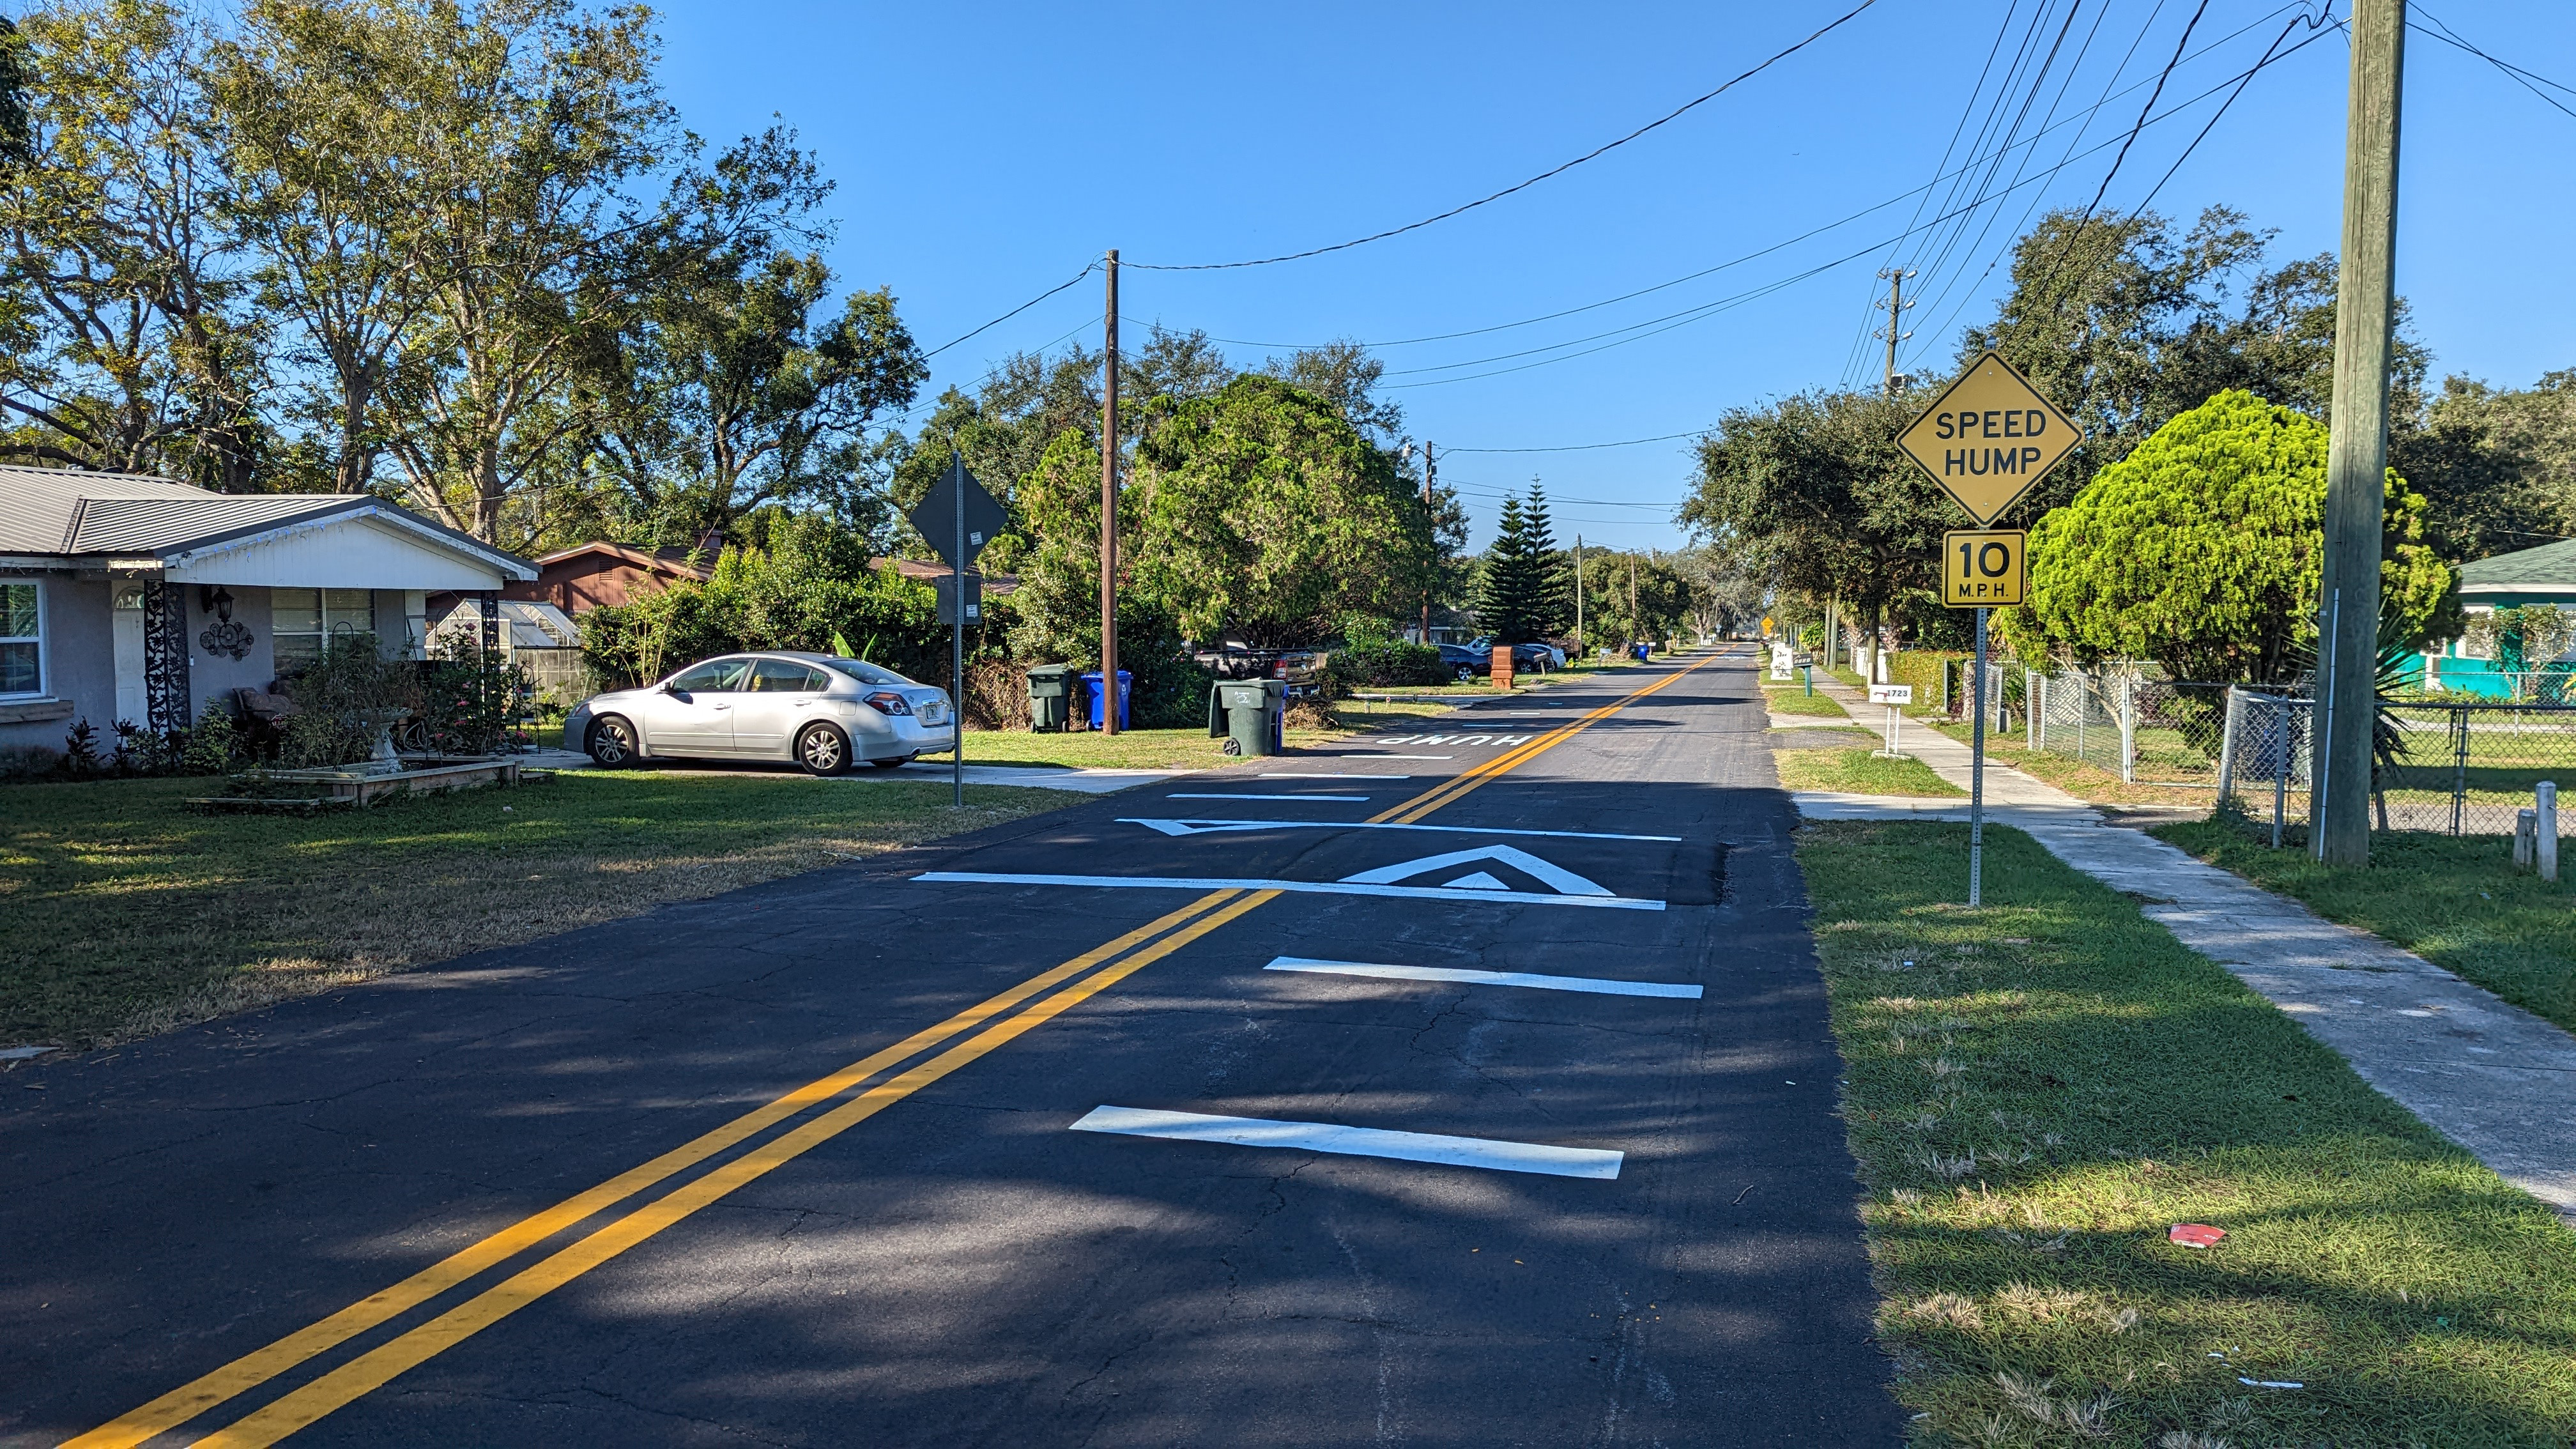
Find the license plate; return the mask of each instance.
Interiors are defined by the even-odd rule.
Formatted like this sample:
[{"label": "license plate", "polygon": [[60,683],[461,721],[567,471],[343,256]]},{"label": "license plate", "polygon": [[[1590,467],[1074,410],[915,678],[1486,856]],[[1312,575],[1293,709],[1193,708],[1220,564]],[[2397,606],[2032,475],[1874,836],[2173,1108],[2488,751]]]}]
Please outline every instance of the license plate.
[{"label": "license plate", "polygon": [[921,712],[921,718],[925,724],[932,725],[943,723],[946,715],[946,706],[939,703],[929,703],[924,706]]}]

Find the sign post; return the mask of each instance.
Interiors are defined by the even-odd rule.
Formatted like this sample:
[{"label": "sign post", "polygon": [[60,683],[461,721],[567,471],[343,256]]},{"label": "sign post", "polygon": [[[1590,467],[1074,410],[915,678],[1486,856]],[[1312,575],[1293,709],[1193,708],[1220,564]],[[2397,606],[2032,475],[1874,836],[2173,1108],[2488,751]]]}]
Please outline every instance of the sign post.
[{"label": "sign post", "polygon": [[964,748],[965,683],[963,675],[963,636],[970,619],[980,619],[980,581],[966,572],[985,546],[1008,524],[1007,513],[963,465],[962,457],[952,448],[951,465],[906,517],[951,568],[948,587],[939,591],[941,610],[952,623],[952,775],[955,806],[963,806],[962,776]]},{"label": "sign post", "polygon": [[[1987,351],[1957,379],[1900,435],[1900,445],[1980,526],[1990,524],[2083,440],[2082,430],[1996,352]],[[1944,606],[1975,609],[1970,842],[1968,906],[1982,905],[1983,772],[1988,704],[1989,608],[2023,603],[2026,578],[2026,533],[1983,529],[1944,534],[1942,565]]]},{"label": "sign post", "polygon": [[1869,702],[1887,706],[1886,747],[1878,756],[1894,760],[1906,758],[1898,750],[1902,706],[1911,705],[1913,692],[1911,685],[1870,685],[1868,695]]}]

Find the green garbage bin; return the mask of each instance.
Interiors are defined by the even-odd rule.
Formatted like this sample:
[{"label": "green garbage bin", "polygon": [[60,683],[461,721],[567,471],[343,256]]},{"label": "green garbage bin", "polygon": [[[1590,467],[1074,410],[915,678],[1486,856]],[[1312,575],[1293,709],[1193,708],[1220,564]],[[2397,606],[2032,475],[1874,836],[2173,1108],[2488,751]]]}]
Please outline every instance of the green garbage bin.
[{"label": "green garbage bin", "polygon": [[1241,756],[1268,756],[1280,753],[1288,685],[1279,679],[1219,683],[1212,686],[1209,707],[1209,736],[1226,739],[1225,753]]},{"label": "green garbage bin", "polygon": [[1067,664],[1049,664],[1035,667],[1026,672],[1033,732],[1064,732],[1069,728],[1070,697],[1081,672],[1078,666]]}]

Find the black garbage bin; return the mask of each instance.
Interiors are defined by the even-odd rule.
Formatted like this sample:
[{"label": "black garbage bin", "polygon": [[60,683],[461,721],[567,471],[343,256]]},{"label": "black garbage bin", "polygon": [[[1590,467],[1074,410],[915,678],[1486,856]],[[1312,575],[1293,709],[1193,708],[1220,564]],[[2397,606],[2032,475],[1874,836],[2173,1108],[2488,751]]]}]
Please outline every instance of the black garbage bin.
[{"label": "black garbage bin", "polygon": [[1082,672],[1077,665],[1051,664],[1034,667],[1026,672],[1033,732],[1063,732],[1068,729],[1071,711],[1070,697]]},{"label": "black garbage bin", "polygon": [[1281,753],[1287,690],[1284,680],[1252,680],[1236,682],[1220,682],[1212,685],[1209,707],[1209,735],[1226,740],[1225,753],[1241,756],[1269,756]]}]

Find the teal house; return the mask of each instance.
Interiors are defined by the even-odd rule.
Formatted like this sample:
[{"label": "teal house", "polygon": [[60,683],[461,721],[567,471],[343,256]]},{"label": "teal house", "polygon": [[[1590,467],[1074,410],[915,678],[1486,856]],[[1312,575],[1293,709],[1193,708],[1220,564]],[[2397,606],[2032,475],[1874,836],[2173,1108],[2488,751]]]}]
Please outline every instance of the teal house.
[{"label": "teal house", "polygon": [[[2499,609],[2549,604],[2576,613],[2576,540],[2566,540],[2475,561],[2461,567],[2461,601],[2472,617]],[[2558,702],[2576,698],[2569,690],[2570,675],[2576,675],[2576,660],[2517,658],[2487,658],[2471,653],[2466,640],[2452,640],[2437,650],[2427,650],[2422,660],[2425,686],[2501,699],[2542,699]]]}]

